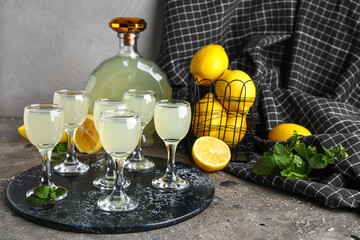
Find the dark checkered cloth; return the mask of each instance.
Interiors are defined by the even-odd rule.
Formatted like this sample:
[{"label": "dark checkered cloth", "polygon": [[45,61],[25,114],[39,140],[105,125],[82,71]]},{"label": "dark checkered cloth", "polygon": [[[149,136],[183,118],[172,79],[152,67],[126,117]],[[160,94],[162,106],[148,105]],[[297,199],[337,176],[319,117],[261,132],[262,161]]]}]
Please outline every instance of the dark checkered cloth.
[{"label": "dark checkered cloth", "polygon": [[[324,206],[333,208],[340,207],[360,208],[360,84],[360,4],[358,0],[335,1],[301,0],[245,1],[233,0],[212,1],[204,0],[187,0],[181,1],[169,0],[165,3],[162,48],[158,63],[167,74],[174,91],[174,98],[187,98],[190,61],[192,57],[198,49],[208,44],[220,44],[225,48],[230,60],[230,69],[240,69],[256,77],[262,76],[259,94],[257,128],[257,145],[261,146],[259,152],[254,154],[251,161],[247,163],[230,162],[225,170],[241,178],[267,185],[312,198]],[[349,155],[345,160],[318,173],[320,177],[303,180],[294,180],[272,175],[257,176],[250,169],[263,153],[262,147],[267,145],[271,148],[275,142],[266,141],[267,135],[277,124],[290,122],[302,125],[309,129],[314,135],[305,138],[306,143],[319,147],[323,145],[327,147],[342,145],[346,148]]]}]

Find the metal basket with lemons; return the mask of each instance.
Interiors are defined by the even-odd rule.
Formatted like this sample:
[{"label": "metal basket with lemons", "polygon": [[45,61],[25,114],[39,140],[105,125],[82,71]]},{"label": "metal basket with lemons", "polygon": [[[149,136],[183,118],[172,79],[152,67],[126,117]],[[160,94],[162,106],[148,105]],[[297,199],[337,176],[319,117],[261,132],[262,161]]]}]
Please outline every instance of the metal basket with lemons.
[{"label": "metal basket with lemons", "polygon": [[199,167],[206,171],[215,171],[223,169],[230,161],[249,161],[251,157],[251,151],[253,144],[257,96],[258,80],[251,78],[246,72],[239,70],[228,70],[229,60],[223,47],[219,45],[206,45],[197,51],[191,60],[190,71],[193,77],[189,85],[189,99],[192,105],[192,120],[190,137],[188,138],[192,147],[192,155],[195,162]]}]

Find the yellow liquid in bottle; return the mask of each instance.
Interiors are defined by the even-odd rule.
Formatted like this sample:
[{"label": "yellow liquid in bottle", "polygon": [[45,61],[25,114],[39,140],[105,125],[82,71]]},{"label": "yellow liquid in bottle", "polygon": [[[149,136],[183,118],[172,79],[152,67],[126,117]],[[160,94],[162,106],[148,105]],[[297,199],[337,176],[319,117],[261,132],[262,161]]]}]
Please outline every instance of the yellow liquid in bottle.
[{"label": "yellow liquid in bottle", "polygon": [[[85,89],[89,94],[90,104],[89,114],[93,113],[94,102],[98,99],[103,98],[122,98],[125,91],[129,89],[147,89],[154,90],[156,95],[156,100],[165,99],[171,99],[171,88],[167,81],[167,77],[155,63],[140,56],[133,58],[126,56],[117,55],[105,61],[96,68],[90,76]],[[146,139],[143,145],[151,145],[153,140],[152,135],[155,130],[153,120],[145,127],[144,132]]]}]

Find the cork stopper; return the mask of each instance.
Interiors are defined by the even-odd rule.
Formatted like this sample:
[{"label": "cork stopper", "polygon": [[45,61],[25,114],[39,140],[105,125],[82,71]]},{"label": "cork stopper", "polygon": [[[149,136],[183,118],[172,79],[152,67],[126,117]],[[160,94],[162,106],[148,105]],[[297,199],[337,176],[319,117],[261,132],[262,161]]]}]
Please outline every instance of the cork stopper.
[{"label": "cork stopper", "polygon": [[146,29],[147,25],[147,24],[144,19],[138,18],[133,18],[119,17],[112,19],[109,23],[109,27],[115,31],[119,33],[137,33],[142,31]]}]

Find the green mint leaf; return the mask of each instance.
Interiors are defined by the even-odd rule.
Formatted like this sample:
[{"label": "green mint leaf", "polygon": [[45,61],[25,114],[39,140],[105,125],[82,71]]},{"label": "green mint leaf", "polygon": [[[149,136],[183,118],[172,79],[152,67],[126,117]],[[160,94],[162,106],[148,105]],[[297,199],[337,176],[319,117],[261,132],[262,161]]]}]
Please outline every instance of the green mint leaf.
[{"label": "green mint leaf", "polygon": [[35,194],[38,198],[47,199],[49,197],[50,189],[50,187],[45,185],[41,185],[43,186],[39,186],[34,189],[34,196]]},{"label": "green mint leaf", "polygon": [[317,149],[317,147],[313,147],[309,145],[307,148],[309,157],[310,159],[310,157],[318,154]]},{"label": "green mint leaf", "polygon": [[285,147],[289,150],[287,151],[292,151],[297,148],[298,148],[298,146],[297,142],[293,142],[288,146]]},{"label": "green mint leaf", "polygon": [[53,152],[59,153],[62,152],[66,152],[67,150],[67,143],[59,143],[54,147]]},{"label": "green mint leaf", "polygon": [[340,152],[344,152],[345,148],[340,144],[339,143],[339,148]]},{"label": "green mint leaf", "polygon": [[322,154],[318,154],[308,159],[308,164],[310,169],[321,169],[325,168],[328,164],[325,160],[324,162],[324,156],[325,158],[327,157]]},{"label": "green mint leaf", "polygon": [[282,155],[288,155],[289,153],[289,152],[282,144],[276,143],[274,147],[274,149],[273,154]]},{"label": "green mint leaf", "polygon": [[47,199],[37,197],[35,194],[31,194],[27,199],[27,204],[31,207],[37,207],[45,205],[48,203],[49,203],[49,198],[45,198]]},{"label": "green mint leaf", "polygon": [[286,142],[292,143],[290,142],[295,142],[297,139],[298,138],[294,135],[292,136],[286,140],[288,141]]},{"label": "green mint leaf", "polygon": [[334,158],[326,158],[326,160],[325,161],[329,164],[334,164],[336,160],[337,162],[338,160],[338,158],[336,157],[332,157]]},{"label": "green mint leaf", "polygon": [[53,156],[52,157],[53,160],[65,159],[66,158],[66,154],[64,153],[62,154],[61,154]]},{"label": "green mint leaf", "polygon": [[279,174],[279,169],[272,156],[268,156],[266,157],[260,158],[256,163],[252,169],[253,172],[258,175],[278,174]]},{"label": "green mint leaf", "polygon": [[302,166],[303,162],[304,163],[303,159],[299,156],[298,155],[294,155],[293,158],[293,163],[298,167]]},{"label": "green mint leaf", "polygon": [[294,129],[294,134],[297,138],[298,139],[304,137],[304,135],[300,134],[295,130]]},{"label": "green mint leaf", "polygon": [[303,161],[302,164],[298,165],[300,166],[295,166],[294,172],[298,173],[298,174],[306,176],[305,178],[307,178],[307,177],[310,173],[310,168],[309,170],[308,163],[305,161]]},{"label": "green mint leaf", "polygon": [[298,134],[298,133],[295,129],[292,137],[291,135],[291,137],[287,139],[287,142],[291,142],[298,141],[298,139],[304,137],[304,135]]},{"label": "green mint leaf", "polygon": [[340,144],[339,146],[340,152],[339,156],[340,155],[339,161],[343,160],[344,158],[348,157],[348,156],[347,152],[346,152],[344,147]]},{"label": "green mint leaf", "polygon": [[280,169],[286,169],[290,166],[292,161],[291,157],[291,153],[283,145],[276,143],[274,147],[274,150],[273,157],[277,165]]},{"label": "green mint leaf", "polygon": [[272,157],[273,154],[270,152],[264,152],[264,157]]},{"label": "green mint leaf", "polygon": [[291,155],[282,155],[274,154],[273,157],[274,158],[277,165],[280,169],[286,169],[291,165],[292,161],[291,157],[289,156]]},{"label": "green mint leaf", "polygon": [[295,172],[291,172],[291,175],[287,178],[298,179],[306,179],[308,176],[306,174],[302,174]]},{"label": "green mint leaf", "polygon": [[292,173],[291,169],[283,169],[280,173],[281,176],[289,178],[291,177]]},{"label": "green mint leaf", "polygon": [[[301,168],[295,168],[292,166],[290,166],[290,167],[281,171],[281,176],[293,179],[306,179],[308,177],[307,174],[302,172]],[[306,164],[302,165],[305,166],[305,165]]]},{"label": "green mint leaf", "polygon": [[322,147],[323,151],[325,152],[326,156],[331,157],[332,153],[330,150],[323,146]]},{"label": "green mint leaf", "polygon": [[57,197],[61,196],[66,193],[66,189],[61,187],[58,187],[55,191]]},{"label": "green mint leaf", "polygon": [[301,157],[304,159],[308,159],[309,157],[307,149],[305,143],[300,143],[298,148],[296,149],[298,153],[300,156]]},{"label": "green mint leaf", "polygon": [[55,192],[50,192],[49,197],[50,199],[55,200],[56,198],[57,197]]},{"label": "green mint leaf", "polygon": [[340,149],[331,147],[330,150],[332,153],[338,153],[342,151]]}]

